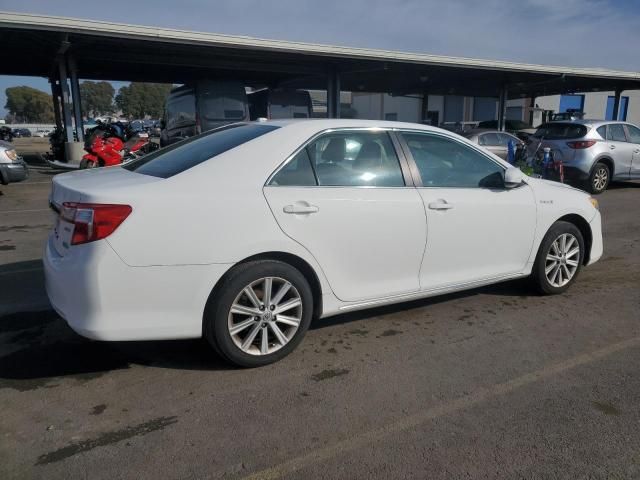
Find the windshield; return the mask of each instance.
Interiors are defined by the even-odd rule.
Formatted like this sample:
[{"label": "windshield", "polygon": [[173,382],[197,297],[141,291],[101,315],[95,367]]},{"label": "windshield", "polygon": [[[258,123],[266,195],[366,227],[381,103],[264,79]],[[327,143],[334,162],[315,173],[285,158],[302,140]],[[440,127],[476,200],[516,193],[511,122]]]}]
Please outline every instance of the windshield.
[{"label": "windshield", "polygon": [[269,125],[263,125],[236,123],[203,133],[176,143],[145,156],[122,167],[137,173],[164,178],[169,178],[249,141],[272,131],[280,127]]}]

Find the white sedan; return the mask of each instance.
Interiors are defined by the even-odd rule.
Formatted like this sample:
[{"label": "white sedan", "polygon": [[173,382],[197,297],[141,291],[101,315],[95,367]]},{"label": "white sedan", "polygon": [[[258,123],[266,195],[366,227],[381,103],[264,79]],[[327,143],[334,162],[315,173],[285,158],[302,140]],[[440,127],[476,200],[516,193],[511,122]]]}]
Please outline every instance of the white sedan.
[{"label": "white sedan", "polygon": [[561,293],[574,282],[582,267],[598,260],[602,254],[601,219],[596,201],[585,193],[558,183],[530,178],[477,145],[444,130],[410,123],[355,120],[306,120],[235,124],[205,133],[153,153],[125,166],[66,173],[54,177],[50,201],[59,218],[45,248],[46,286],[52,305],[77,333],[97,340],[151,340],[205,337],[219,353],[234,364],[257,367],[283,358],[299,344],[313,318],[437,295],[528,276],[543,294]]}]

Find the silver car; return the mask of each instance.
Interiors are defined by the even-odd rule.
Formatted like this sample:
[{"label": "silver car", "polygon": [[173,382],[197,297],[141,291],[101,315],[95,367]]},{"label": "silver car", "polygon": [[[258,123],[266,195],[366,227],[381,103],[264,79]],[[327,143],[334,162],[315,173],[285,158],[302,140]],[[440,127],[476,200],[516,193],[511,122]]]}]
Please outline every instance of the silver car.
[{"label": "silver car", "polygon": [[546,123],[540,126],[528,145],[528,154],[542,159],[543,149],[549,147],[555,161],[561,160],[564,168],[565,181],[578,187],[585,188],[591,193],[596,194],[602,193],[612,180],[627,180],[640,179],[640,128],[624,122],[580,119],[572,121]]},{"label": "silver car", "polygon": [[520,146],[524,146],[524,142],[515,136],[508,133],[494,130],[488,130],[476,129],[467,132],[462,135],[469,140],[482,146],[486,149],[505,160],[507,160],[508,152],[508,145],[510,141],[513,142],[514,148]]},{"label": "silver car", "polygon": [[28,176],[28,168],[22,157],[18,155],[13,145],[7,142],[0,141],[0,184],[5,185],[10,183],[24,181]]}]

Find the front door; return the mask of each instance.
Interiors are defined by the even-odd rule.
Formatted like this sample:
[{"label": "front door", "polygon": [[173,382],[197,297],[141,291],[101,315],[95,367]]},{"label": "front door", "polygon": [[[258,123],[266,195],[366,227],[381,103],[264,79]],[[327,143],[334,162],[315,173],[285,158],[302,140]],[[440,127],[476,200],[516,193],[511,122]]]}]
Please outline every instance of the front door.
[{"label": "front door", "polygon": [[419,272],[426,241],[426,225],[424,209],[420,195],[415,188],[406,185],[399,160],[388,132],[365,130],[341,130],[324,134],[301,149],[271,180],[264,190],[269,205],[281,229],[290,237],[306,248],[318,261],[335,295],[342,301],[360,301],[419,291]]},{"label": "front door", "polygon": [[527,184],[511,189],[505,189],[503,179],[504,167],[477,149],[447,136],[433,133],[404,132],[402,136],[420,175],[423,186],[418,189],[425,205],[427,220],[427,244],[420,273],[421,287],[426,290],[442,288],[517,274],[524,270],[532,249],[536,222],[536,205],[532,190]]},{"label": "front door", "polygon": [[630,177],[634,179],[640,178],[640,129],[632,125],[626,125],[627,132],[627,136],[632,147],[632,160],[630,172]]}]

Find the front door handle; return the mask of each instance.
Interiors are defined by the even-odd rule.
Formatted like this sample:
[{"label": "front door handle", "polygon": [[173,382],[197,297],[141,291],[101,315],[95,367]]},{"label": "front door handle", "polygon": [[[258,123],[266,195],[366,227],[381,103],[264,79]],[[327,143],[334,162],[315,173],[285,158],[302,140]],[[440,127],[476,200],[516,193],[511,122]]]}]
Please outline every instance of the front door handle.
[{"label": "front door handle", "polygon": [[286,205],[283,209],[284,213],[291,214],[307,214],[316,213],[320,210],[317,206],[311,205],[297,204],[292,205]]},{"label": "front door handle", "polygon": [[437,201],[431,202],[428,205],[429,209],[436,210],[446,210],[454,208],[455,207],[451,204],[442,199],[438,199]]}]

